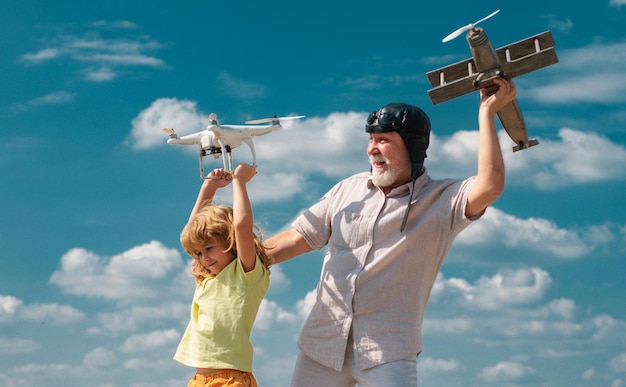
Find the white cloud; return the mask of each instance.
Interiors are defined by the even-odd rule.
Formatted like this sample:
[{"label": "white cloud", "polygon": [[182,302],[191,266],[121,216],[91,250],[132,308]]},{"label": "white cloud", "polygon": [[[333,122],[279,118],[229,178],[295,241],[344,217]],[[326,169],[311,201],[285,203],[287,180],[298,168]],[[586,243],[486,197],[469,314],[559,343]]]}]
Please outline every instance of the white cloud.
[{"label": "white cloud", "polygon": [[625,99],[623,91],[626,84],[624,74],[612,69],[610,73],[600,73],[586,74],[562,80],[549,84],[540,86],[536,86],[528,90],[528,96],[533,98],[541,102],[546,102],[554,104],[589,103],[606,104],[623,103]]},{"label": "white cloud", "polygon": [[587,354],[584,350],[570,349],[562,349],[546,348],[538,350],[538,356],[542,358],[549,359],[563,359],[579,357],[583,357]]},{"label": "white cloud", "polygon": [[[345,113],[332,113],[325,117],[310,117],[286,124],[283,131],[275,133],[270,141],[264,141],[260,140],[255,144],[258,150],[260,168],[281,171],[298,171],[305,175],[319,173],[334,177],[343,177],[359,171],[367,170],[369,165],[366,157],[367,137],[364,128],[366,113],[349,112]],[[267,167],[261,162],[267,162]]]},{"label": "white cloud", "polygon": [[315,303],[316,297],[317,297],[317,293],[316,289],[315,289],[308,292],[304,298],[298,301],[297,305],[297,309],[298,313],[301,318],[306,319],[310,313]]},{"label": "white cloud", "polygon": [[626,0],[610,0],[609,2],[610,6],[619,7],[626,5]]},{"label": "white cloud", "polygon": [[35,64],[44,62],[50,60],[54,59],[60,56],[61,54],[60,50],[56,48],[46,48],[34,53],[27,53],[22,56],[22,60],[26,62],[35,63]]},{"label": "white cloud", "polygon": [[[615,350],[622,351],[624,344],[623,333],[626,329],[626,322],[607,315],[587,315],[582,317],[579,309],[573,299],[560,298],[545,300],[550,293],[551,279],[542,269],[503,270],[490,277],[483,276],[473,281],[463,278],[444,278],[443,273],[438,276],[429,305],[429,310],[424,322],[423,331],[429,340],[449,340],[460,345],[464,343],[494,350],[521,340],[530,347],[534,348],[537,356],[546,359],[583,358],[587,353],[586,348],[602,346],[611,353]],[[494,367],[489,374],[497,373],[498,367]]]},{"label": "white cloud", "polygon": [[42,324],[62,325],[74,323],[84,318],[84,313],[68,305],[62,305],[54,303],[44,303],[24,304],[22,300],[12,296],[4,296],[0,295],[0,323],[6,322],[29,321],[35,321]]},{"label": "white cloud", "polygon": [[8,338],[0,337],[0,353],[10,355],[16,355],[28,353],[32,353],[33,352],[41,347],[36,341],[30,339],[14,338]]},{"label": "white cloud", "polygon": [[237,78],[228,73],[223,72],[218,75],[216,82],[217,84],[217,88],[229,96],[237,100],[247,101],[262,98],[265,94],[265,87],[257,83],[240,79]]},{"label": "white cloud", "polygon": [[[626,323],[606,315],[590,316],[579,319],[581,313],[576,313],[576,306],[573,300],[564,299],[544,300],[549,293],[543,290],[541,297],[525,296],[527,303],[518,303],[514,298],[510,304],[502,297],[496,296],[500,306],[487,309],[475,303],[466,303],[465,294],[473,292],[477,285],[469,285],[466,292],[450,291],[442,293],[442,287],[453,286],[449,280],[444,284],[440,284],[439,293],[431,300],[423,329],[428,341],[446,340],[461,346],[466,344],[488,349],[492,353],[509,345],[521,345],[520,341],[534,350],[535,355],[543,359],[574,359],[586,356],[590,347],[603,347],[611,354],[615,350],[621,351],[624,345],[623,334]],[[468,280],[460,278],[456,281],[469,284]],[[494,286],[483,286],[484,293]],[[507,294],[496,288],[496,293]],[[450,317],[451,309],[454,316]],[[528,288],[521,291],[528,292]]]},{"label": "white cloud", "polygon": [[[455,243],[462,245],[486,245],[501,244],[510,248],[531,250],[541,252],[559,258],[570,259],[583,257],[589,254],[596,246],[606,244],[614,239],[605,235],[603,239],[595,238],[596,233],[586,234],[590,230],[594,230],[597,226],[591,226],[589,230],[574,231],[558,227],[554,222],[543,218],[535,218],[521,219],[503,212],[495,207],[490,207],[481,220],[473,224],[457,237]],[[607,225],[605,232],[617,232]]]},{"label": "white cloud", "polygon": [[56,104],[61,104],[66,103],[73,100],[76,94],[71,92],[64,91],[60,91],[45,95],[45,96],[34,99],[28,102],[28,105],[34,106]]},{"label": "white cloud", "polygon": [[91,369],[105,369],[109,368],[118,364],[119,360],[115,354],[110,351],[106,349],[101,347],[97,347],[84,356],[83,361],[83,365]]},{"label": "white cloud", "polygon": [[625,352],[611,359],[609,365],[611,370],[616,373],[626,373],[626,352]]},{"label": "white cloud", "polygon": [[[129,145],[138,150],[165,146],[168,136],[161,130],[164,128],[174,128],[179,135],[183,135],[202,130],[208,121],[208,117],[201,114],[197,111],[195,102],[184,100],[178,100],[174,98],[161,98],[154,101],[150,106],[139,113],[132,121],[132,128],[128,141]],[[192,148],[197,152],[197,146],[192,146]]]},{"label": "white cloud", "polygon": [[[163,48],[161,44],[145,35],[139,34],[134,37],[126,38],[102,37],[101,34],[108,34],[111,30],[122,29],[129,31],[137,29],[137,25],[127,21],[110,22],[100,21],[90,25],[91,29],[82,36],[72,35],[61,35],[48,37],[48,46],[33,53],[26,53],[21,56],[22,62],[41,66],[47,62],[61,58],[70,58],[86,75],[86,80],[101,82],[115,78],[123,69],[134,68],[167,68],[163,60],[153,55],[153,53]],[[95,71],[89,68],[100,69]]]},{"label": "white cloud", "polygon": [[616,337],[622,340],[625,338],[624,333],[626,330],[626,321],[620,320],[607,315],[600,315],[592,318],[591,323],[594,331],[592,336],[592,340],[599,342],[611,341],[613,343],[618,343],[621,341],[616,341]]},{"label": "white cloud", "polygon": [[[249,183],[249,191],[252,203],[257,202],[278,201],[290,198],[294,195],[298,195],[306,186],[306,176],[297,172],[278,172],[274,173],[267,165],[263,166],[259,164],[259,174]],[[232,198],[232,195],[227,196]]]},{"label": "white cloud", "polygon": [[536,186],[540,188],[561,187],[575,183],[583,183],[603,181],[609,181],[615,179],[624,179],[626,175],[626,150],[623,144],[615,144],[605,137],[594,133],[586,133],[566,128],[559,130],[560,143],[546,141],[544,148],[541,152],[543,157],[550,156],[549,162],[552,170],[539,172],[534,179]]},{"label": "white cloud", "polygon": [[[626,99],[623,89],[626,84],[626,71],[622,65],[626,57],[626,43],[619,42],[607,44],[595,43],[582,48],[558,50],[559,62],[553,70],[552,77],[556,80],[548,84],[536,83],[537,86],[525,90],[524,94],[542,102],[556,104],[591,103],[612,105],[617,104],[621,105]],[[595,70],[590,72],[590,67]]]},{"label": "white cloud", "polygon": [[[331,85],[340,87],[344,92],[343,97],[348,98],[359,95],[360,97],[364,92],[369,93],[375,90],[379,90],[389,86],[398,87],[410,87],[411,84],[421,87],[423,80],[423,75],[419,74],[415,74],[401,75],[388,73],[380,70],[382,66],[388,66],[378,60],[381,58],[368,58],[366,66],[371,69],[375,69],[376,73],[371,73],[358,76],[344,75],[338,75],[327,78],[323,81],[325,85]],[[395,67],[415,68],[417,62],[422,64],[437,63],[445,63],[446,59],[455,58],[452,56],[443,56],[441,57],[428,57],[417,60],[412,59],[396,61],[392,64]]]},{"label": "white cloud", "polygon": [[575,316],[574,317],[575,309],[575,305],[574,301],[569,299],[561,298],[550,302],[539,309],[536,314],[539,316],[547,318],[553,316],[565,320],[572,320]]},{"label": "white cloud", "polygon": [[6,375],[0,375],[0,381],[6,382],[6,386],[17,386],[24,385],[23,381],[28,380],[29,385],[46,384],[53,380],[67,380],[76,376],[78,370],[66,364],[38,364],[33,362],[22,366],[15,367]]},{"label": "white cloud", "polygon": [[122,53],[108,53],[104,54],[100,53],[101,54],[93,54],[82,56],[77,58],[84,62],[95,63],[100,65],[115,66],[133,66],[158,67],[163,65],[163,62],[159,59],[152,57],[143,55]]},{"label": "white cloud", "polygon": [[24,111],[30,108],[35,107],[50,105],[59,105],[68,103],[74,100],[76,93],[69,92],[65,91],[57,91],[40,97],[34,98],[24,103],[20,103],[13,105],[11,109],[16,112]]},{"label": "white cloud", "polygon": [[551,30],[553,30],[557,31],[562,34],[565,34],[572,30],[574,26],[574,24],[571,19],[569,17],[562,19],[552,18],[550,19],[548,24]]},{"label": "white cloud", "polygon": [[284,309],[275,302],[267,299],[263,299],[260,306],[255,323],[254,328],[255,331],[266,331],[275,329],[280,326],[285,327],[297,327],[301,321],[300,316],[297,315]]},{"label": "white cloud", "polygon": [[85,314],[68,305],[61,305],[54,303],[48,303],[46,304],[33,304],[24,306],[20,311],[20,316],[24,319],[40,322],[46,324],[70,324],[79,321],[85,317]]},{"label": "white cloud", "polygon": [[[620,180],[626,179],[626,149],[623,144],[612,143],[608,138],[596,133],[580,131],[568,128],[561,128],[558,133],[559,140],[547,139],[540,139],[540,145],[515,154],[511,150],[512,142],[503,130],[499,134],[507,175],[507,185],[531,185],[540,190],[555,190],[570,186],[596,182]],[[432,176],[447,176],[458,178],[474,175],[476,171],[478,144],[478,131],[460,131],[447,138],[439,138],[433,135],[425,165]]]},{"label": "white cloud", "polygon": [[139,27],[137,24],[127,20],[123,20],[113,21],[112,22],[104,20],[101,20],[91,23],[94,27],[103,28],[115,29],[130,30],[138,29]]},{"label": "white cloud", "polygon": [[11,296],[6,296],[0,295],[0,322],[8,319],[13,317],[18,309],[22,304],[21,300],[15,297]]},{"label": "white cloud", "polygon": [[547,272],[538,268],[529,268],[531,269],[503,270],[491,277],[482,276],[472,284],[461,278],[455,278],[445,279],[441,273],[437,278],[437,288],[433,290],[433,295],[443,296],[444,292],[449,296],[457,295],[459,304],[465,308],[485,310],[500,310],[506,308],[511,308],[536,302],[542,299],[552,282],[551,278]]},{"label": "white cloud", "polygon": [[126,276],[134,278],[143,278],[158,279],[163,278],[174,269],[181,267],[182,261],[177,250],[173,249],[168,249],[159,242],[154,241],[135,247],[111,258],[107,268],[107,275],[118,277]]},{"label": "white cloud", "polygon": [[453,373],[463,369],[464,368],[461,363],[454,359],[436,359],[428,357],[423,357],[425,358],[418,357],[418,374],[425,373]]},{"label": "white cloud", "polygon": [[168,329],[166,330],[158,330],[143,334],[138,334],[132,335],[126,339],[120,348],[122,352],[130,353],[150,351],[159,350],[165,348],[171,348],[176,346],[182,335],[182,333],[175,329]]},{"label": "white cloud", "polygon": [[88,80],[94,82],[105,82],[110,81],[117,77],[119,74],[115,71],[109,66],[103,66],[105,65],[97,67],[89,67],[84,69],[85,77]]},{"label": "white cloud", "polygon": [[429,316],[424,322],[424,326],[423,330],[429,334],[463,334],[471,332],[475,333],[476,326],[472,325],[476,322],[471,318],[467,317],[451,317],[445,318],[431,317]]},{"label": "white cloud", "polygon": [[365,90],[373,90],[380,89],[382,84],[384,83],[379,74],[371,74],[356,78],[352,77],[345,77],[342,81],[343,85],[351,89],[360,91]]},{"label": "white cloud", "polygon": [[278,265],[273,265],[271,268],[271,273],[270,280],[271,278],[271,283],[269,291],[269,294],[278,293],[286,289],[291,285],[291,281],[285,274],[282,268],[282,266]]},{"label": "white cloud", "polygon": [[582,377],[584,380],[588,380],[593,378],[595,374],[595,370],[593,368],[589,368],[583,372]]},{"label": "white cloud", "polygon": [[531,367],[523,365],[522,363],[510,361],[502,361],[493,366],[486,367],[481,371],[480,375],[486,382],[502,382],[519,380],[536,373],[536,371]]},{"label": "white cloud", "polygon": [[[157,241],[152,241],[109,258],[99,256],[95,253],[81,248],[73,248],[61,257],[61,267],[53,273],[49,282],[58,286],[67,293],[90,297],[96,297],[113,300],[123,303],[135,302],[139,299],[165,299],[172,291],[170,281],[172,277],[177,277],[184,268],[181,256],[177,250],[167,248]],[[161,288],[160,292],[155,292],[154,288]]]},{"label": "white cloud", "polygon": [[[129,332],[134,332],[141,330],[150,329],[164,323],[171,324],[186,324],[188,320],[191,300],[193,293],[193,279],[188,277],[187,286],[188,291],[187,297],[181,295],[179,301],[173,301],[144,305],[134,305],[129,307],[119,308],[110,312],[104,312],[98,313],[96,317],[97,325],[87,330],[87,333],[94,335],[122,335]],[[160,289],[157,288],[153,290],[157,293]]]}]

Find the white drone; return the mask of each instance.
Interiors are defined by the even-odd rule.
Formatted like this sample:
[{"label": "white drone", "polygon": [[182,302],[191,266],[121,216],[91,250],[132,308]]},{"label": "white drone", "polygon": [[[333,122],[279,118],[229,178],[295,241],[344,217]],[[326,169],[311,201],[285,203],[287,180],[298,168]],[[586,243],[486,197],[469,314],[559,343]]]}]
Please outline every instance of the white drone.
[{"label": "white drone", "polygon": [[[217,116],[214,112],[209,115],[209,124],[205,130],[180,137],[176,133],[173,128],[165,128],[162,130],[170,136],[166,144],[193,145],[199,145],[199,165],[201,178],[207,179],[204,170],[204,166],[203,157],[211,155],[216,159],[223,155],[223,163],[225,171],[233,171],[232,150],[238,147],[243,143],[247,144],[251,151],[253,160],[253,165],[256,166],[256,155],[253,141],[253,137],[264,135],[282,129],[279,120],[289,120],[302,118],[305,116],[297,116],[265,118],[261,119],[246,121],[244,125],[219,125],[217,121]],[[259,124],[269,123],[269,125],[261,125]]]}]

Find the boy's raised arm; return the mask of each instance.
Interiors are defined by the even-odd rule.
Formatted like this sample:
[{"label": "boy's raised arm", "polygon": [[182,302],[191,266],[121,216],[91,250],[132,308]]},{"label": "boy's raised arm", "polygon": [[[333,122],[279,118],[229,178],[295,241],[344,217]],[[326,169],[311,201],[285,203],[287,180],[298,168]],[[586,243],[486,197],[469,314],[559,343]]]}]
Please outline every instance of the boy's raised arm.
[{"label": "boy's raised arm", "polygon": [[200,209],[207,205],[211,205],[214,196],[217,190],[228,185],[232,180],[232,174],[222,169],[216,169],[208,174],[209,179],[204,180],[193,208],[190,214],[189,221],[198,213]]},{"label": "boy's raised arm", "polygon": [[246,185],[252,178],[257,173],[256,168],[248,164],[239,164],[235,170],[233,176],[233,217],[235,232],[235,239],[239,258],[246,273],[254,269],[256,261],[256,249],[254,235],[254,220],[252,207],[249,198]]}]

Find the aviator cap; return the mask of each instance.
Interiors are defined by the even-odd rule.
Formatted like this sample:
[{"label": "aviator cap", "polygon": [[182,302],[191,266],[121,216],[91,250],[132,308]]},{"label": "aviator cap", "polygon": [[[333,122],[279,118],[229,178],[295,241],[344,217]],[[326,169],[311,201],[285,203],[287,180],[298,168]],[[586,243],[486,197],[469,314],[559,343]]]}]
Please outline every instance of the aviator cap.
[{"label": "aviator cap", "polygon": [[372,112],[368,118],[365,128],[367,133],[383,133],[395,131],[399,133],[404,142],[410,157],[411,167],[411,176],[414,182],[420,174],[423,168],[423,163],[426,156],[426,150],[429,145],[429,139],[431,127],[429,119],[425,112],[418,107],[403,103],[392,103],[383,107],[377,112]]}]

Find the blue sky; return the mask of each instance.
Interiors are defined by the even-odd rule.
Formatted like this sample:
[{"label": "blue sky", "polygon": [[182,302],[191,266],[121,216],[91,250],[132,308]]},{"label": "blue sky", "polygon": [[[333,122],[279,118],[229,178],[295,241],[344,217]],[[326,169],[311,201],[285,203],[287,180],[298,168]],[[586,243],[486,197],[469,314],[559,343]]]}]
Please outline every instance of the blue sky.
[{"label": "blue sky", "polygon": [[[391,102],[408,102],[422,107],[431,116],[433,131],[426,167],[433,178],[462,178],[475,174],[477,138],[477,92],[433,107],[429,99],[426,72],[470,56],[464,37],[442,44],[441,39],[455,29],[501,8],[500,14],[482,24],[496,48],[550,29],[560,63],[517,78],[518,98],[531,136],[539,139],[541,145],[514,154],[505,132],[500,135],[507,171],[507,189],[486,215],[457,238],[434,287],[424,323],[424,351],[417,362],[421,386],[626,386],[626,285],[626,208],[622,194],[626,188],[626,34],[626,0],[562,2],[402,2],[395,4],[369,1],[251,2],[165,1],[58,2],[4,0],[0,5],[1,78],[0,209],[0,386],[102,386],[183,386],[193,372],[171,359],[186,323],[194,283],[178,238],[200,185],[195,148],[167,146],[162,127],[174,127],[181,134],[203,130],[209,114],[215,112],[222,123],[240,124],[249,119],[295,114],[307,116],[298,122],[285,122],[283,131],[255,139],[260,172],[249,186],[257,222],[267,237],[288,226],[293,218],[343,177],[368,169],[364,123],[367,113]],[[323,252],[314,252],[273,268],[271,289],[261,308],[252,338],[256,346],[255,371],[261,386],[287,387],[297,350],[295,340],[311,304]],[[234,151],[235,161],[250,162],[249,150],[245,146]],[[230,203],[230,189],[218,194],[219,202]]]}]

